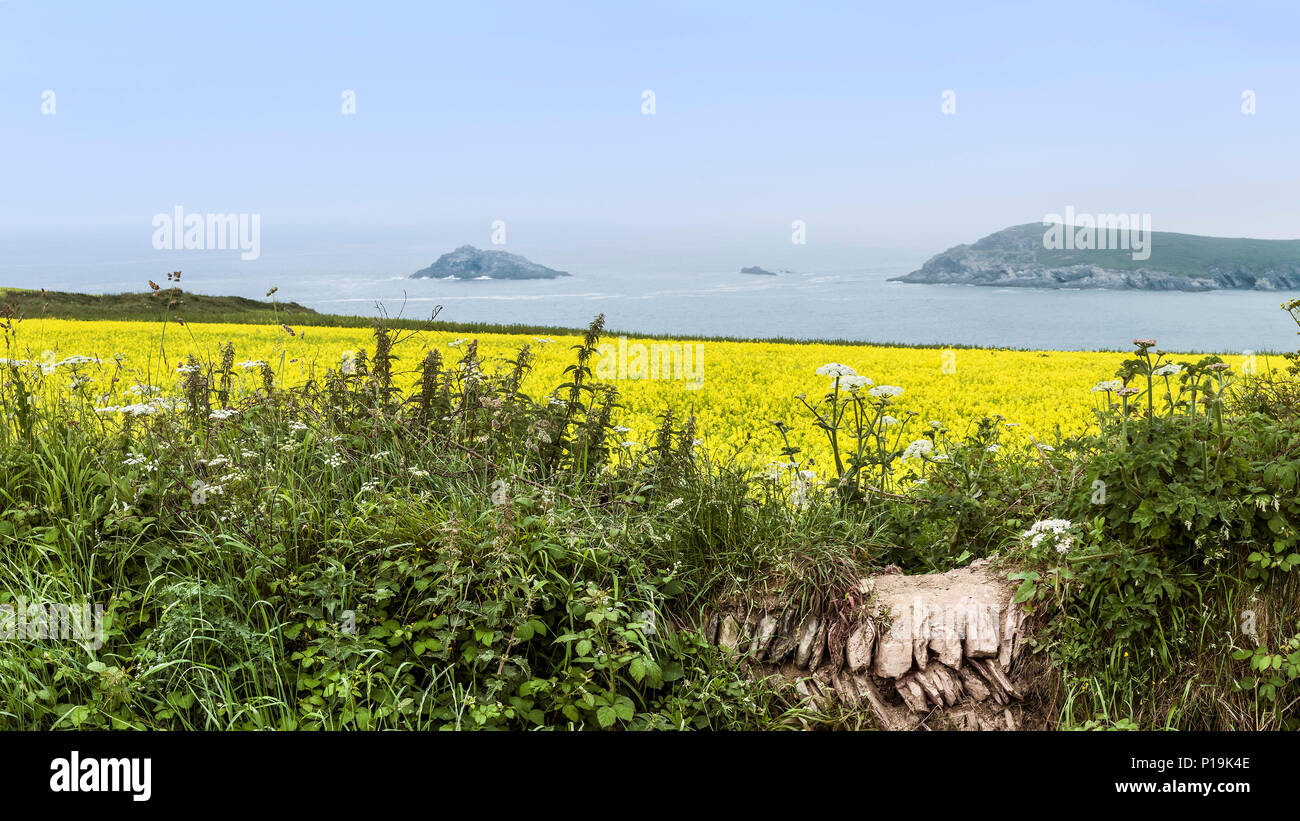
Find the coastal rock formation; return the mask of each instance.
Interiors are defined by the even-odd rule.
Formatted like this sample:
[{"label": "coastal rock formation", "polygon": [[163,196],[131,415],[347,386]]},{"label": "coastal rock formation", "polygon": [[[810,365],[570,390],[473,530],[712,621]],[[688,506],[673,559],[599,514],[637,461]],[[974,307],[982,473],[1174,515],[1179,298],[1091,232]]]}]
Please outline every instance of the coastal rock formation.
[{"label": "coastal rock formation", "polygon": [[776,272],[769,271],[758,266],[751,266],[740,268],[740,274],[745,274],[771,276],[776,276]]},{"label": "coastal rock formation", "polygon": [[1068,249],[1046,247],[1044,236],[1048,229],[1039,223],[1006,228],[972,244],[955,246],[929,259],[920,269],[892,280],[910,283],[1075,289],[1087,288],[1198,291],[1225,289],[1283,290],[1300,289],[1300,240],[1263,240],[1218,238],[1162,232],[1148,233],[1148,259],[1128,248]]},{"label": "coastal rock formation", "polygon": [[793,681],[798,692],[816,704],[832,698],[868,709],[883,729],[912,729],[921,726],[963,729],[1017,729],[1024,725],[1024,687],[1019,681],[1025,624],[1024,612],[1013,602],[1014,586],[982,560],[946,573],[921,575],[884,574],[861,579],[839,611],[796,614],[796,610],[773,601],[745,612],[723,609],[707,618],[706,639],[737,655],[758,675],[779,675]]},{"label": "coastal rock formation", "polygon": [[465,245],[439,257],[432,265],[413,274],[410,278],[430,278],[464,280],[505,280],[550,279],[570,275],[566,272],[555,270],[535,263],[521,256],[498,250],[481,250],[469,245]]}]

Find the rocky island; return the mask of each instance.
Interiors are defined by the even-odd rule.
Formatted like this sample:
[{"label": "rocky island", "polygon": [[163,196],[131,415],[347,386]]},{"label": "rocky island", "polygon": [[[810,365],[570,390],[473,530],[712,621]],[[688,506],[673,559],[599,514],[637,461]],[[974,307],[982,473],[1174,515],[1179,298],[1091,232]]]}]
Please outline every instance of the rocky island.
[{"label": "rocky island", "polygon": [[759,275],[768,276],[776,276],[776,272],[769,271],[758,266],[750,266],[739,269],[741,274]]},{"label": "rocky island", "polygon": [[552,269],[533,262],[521,256],[498,250],[482,250],[469,245],[465,245],[439,257],[433,264],[411,275],[411,278],[430,278],[464,280],[513,280],[546,279],[569,276],[568,272]]},{"label": "rocky island", "polygon": [[[929,259],[920,269],[891,280],[910,283],[1078,289],[1087,288],[1197,291],[1228,289],[1281,290],[1300,289],[1300,240],[1267,240],[1211,237],[1167,232],[1145,232],[1144,247],[1139,251],[1127,244],[1118,247],[1113,233],[1110,243],[1076,242],[1074,232],[1085,229],[1072,225],[1033,223],[1006,228],[970,244],[955,246]],[[1058,240],[1068,233],[1064,248]],[[1098,238],[1107,232],[1096,229]]]}]

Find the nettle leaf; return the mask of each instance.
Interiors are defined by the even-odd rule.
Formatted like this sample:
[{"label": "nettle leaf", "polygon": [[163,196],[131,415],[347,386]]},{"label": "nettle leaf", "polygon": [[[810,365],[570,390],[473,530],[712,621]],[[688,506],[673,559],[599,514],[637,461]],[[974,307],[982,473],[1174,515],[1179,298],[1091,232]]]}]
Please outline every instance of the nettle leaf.
[{"label": "nettle leaf", "polygon": [[613,708],[617,716],[625,721],[631,720],[635,713],[635,704],[631,699],[625,696],[619,696],[616,701]]},{"label": "nettle leaf", "polygon": [[597,709],[597,719],[601,728],[606,729],[612,726],[617,719],[618,715],[613,707],[603,706]]}]

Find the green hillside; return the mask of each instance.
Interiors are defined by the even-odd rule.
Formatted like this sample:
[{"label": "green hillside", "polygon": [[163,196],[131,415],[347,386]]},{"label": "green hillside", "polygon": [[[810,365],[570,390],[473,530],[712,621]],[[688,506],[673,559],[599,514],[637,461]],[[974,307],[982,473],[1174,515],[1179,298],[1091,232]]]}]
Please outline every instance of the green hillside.
[{"label": "green hillside", "polygon": [[1179,276],[1204,276],[1215,270],[1284,270],[1300,267],[1300,240],[1267,240],[1243,238],[1226,238],[1157,231],[1151,232],[1149,241],[1150,255],[1149,259],[1134,259],[1133,251],[1126,249],[1082,250],[1049,249],[1044,246],[1044,235],[1048,229],[1040,222],[1011,227],[970,245],[972,250],[1022,250],[1033,262],[1052,267],[1089,264],[1115,270],[1156,270]]}]

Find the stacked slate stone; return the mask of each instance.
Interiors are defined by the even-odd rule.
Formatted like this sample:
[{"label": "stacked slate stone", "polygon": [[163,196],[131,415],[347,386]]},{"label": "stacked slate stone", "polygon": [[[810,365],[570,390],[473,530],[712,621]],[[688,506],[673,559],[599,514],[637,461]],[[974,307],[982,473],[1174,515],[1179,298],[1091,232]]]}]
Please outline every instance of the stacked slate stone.
[{"label": "stacked slate stone", "polygon": [[765,674],[779,674],[794,681],[799,692],[817,704],[830,697],[869,706],[884,729],[903,729],[946,716],[948,725],[964,728],[1017,728],[1021,722],[1012,708],[1025,697],[1015,677],[1023,648],[1024,612],[1014,601],[1011,584],[982,561],[947,573],[916,576],[884,574],[861,580],[843,608],[802,613],[795,607],[768,606],[715,612],[706,620],[705,638]]}]

